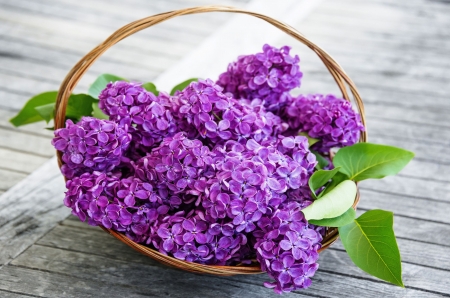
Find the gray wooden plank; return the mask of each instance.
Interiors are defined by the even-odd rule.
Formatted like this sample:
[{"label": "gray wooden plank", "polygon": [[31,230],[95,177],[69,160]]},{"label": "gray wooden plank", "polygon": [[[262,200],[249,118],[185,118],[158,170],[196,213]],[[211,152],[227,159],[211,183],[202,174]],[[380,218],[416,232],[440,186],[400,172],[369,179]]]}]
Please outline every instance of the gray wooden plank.
[{"label": "gray wooden plank", "polygon": [[[450,257],[448,253],[450,249],[448,246],[444,246],[433,244],[426,243],[413,240],[405,239],[397,239],[397,241],[401,255],[402,261],[403,262],[426,267],[430,267],[447,271],[450,271]],[[340,240],[333,244],[331,250],[336,250],[345,251],[345,248]],[[416,253],[420,250],[420,254]]]},{"label": "gray wooden plank", "polygon": [[[34,92],[35,94],[39,93],[43,91],[52,90],[57,90],[60,83],[56,79],[52,82],[48,82],[44,80],[38,80],[33,78],[25,77],[20,75],[16,75],[3,72],[0,72],[0,87],[6,88],[10,90],[25,91]],[[16,107],[21,108],[21,106],[16,106],[6,98],[2,98],[2,105],[6,104],[11,107]],[[19,104],[23,105],[24,101],[19,102]],[[25,98],[26,101],[30,98]]]},{"label": "gray wooden plank", "polygon": [[[21,132],[25,134],[29,134],[38,136],[49,139],[53,137],[53,131],[51,131],[44,129],[45,125],[45,122],[41,122],[25,125],[17,128],[12,126],[9,120],[16,115],[16,112],[5,110],[0,108],[0,128],[13,131]],[[25,138],[27,137],[23,136]]]},{"label": "gray wooden plank", "polygon": [[[425,182],[419,178],[404,176],[395,176],[391,177],[388,177],[381,179],[363,181],[359,185],[360,189],[383,193],[392,194],[399,196],[401,201],[406,200],[415,201],[416,198],[431,202],[438,201],[444,203],[450,203],[450,186],[448,182],[430,180]],[[422,187],[412,187],[418,183]]]},{"label": "gray wooden plank", "polygon": [[[61,67],[35,60],[31,57],[18,56],[12,58],[8,57],[8,53],[0,53],[0,66],[1,72],[11,74],[11,78],[20,77],[24,77],[33,78],[37,80],[43,80],[60,85],[60,84],[67,73],[69,69],[66,67]],[[88,71],[84,77],[86,82],[93,82],[99,73]],[[88,90],[89,84],[86,84],[84,81],[79,83],[74,92],[78,92]],[[30,95],[36,94],[29,90]],[[25,96],[29,96],[28,92]]]},{"label": "gray wooden plank", "polygon": [[[349,32],[341,37],[350,41],[358,40],[361,42],[380,43],[384,43],[388,46],[395,47],[405,47],[405,51],[408,51],[408,47],[416,46],[415,50],[427,51],[432,50],[442,54],[445,53],[445,48],[449,46],[449,42],[438,38],[442,36],[435,36],[431,33],[413,34],[402,34],[402,32],[397,32],[395,28],[389,31],[369,29],[364,31],[364,26],[355,28],[354,24],[339,23],[339,27],[332,21],[322,22],[326,16],[322,16],[317,14],[311,18],[304,31],[309,34],[329,36],[331,40],[337,40],[340,32],[341,33]],[[420,38],[429,37],[426,39],[420,39]]]},{"label": "gray wooden plank", "polygon": [[[43,237],[35,244],[44,246],[51,247],[83,253],[98,255],[113,259],[131,262],[143,262],[140,254],[133,250],[125,249],[126,245],[112,237],[99,228],[93,229],[86,228],[87,224],[83,222],[83,226],[77,227],[61,225],[57,226]],[[445,246],[423,242],[421,238],[417,238],[418,241],[409,239],[399,238],[398,241],[403,261],[414,264],[442,269],[450,271],[450,263],[449,246]],[[333,244],[333,248],[340,249],[344,249],[340,242]],[[419,249],[422,253],[420,255],[416,254]],[[118,251],[125,251],[128,253],[118,253]],[[415,236],[411,233],[410,237]]]},{"label": "gray wooden plank", "polygon": [[[46,267],[45,271],[12,266],[3,267],[0,271],[0,289],[19,289],[24,293],[50,297],[61,297],[62,292],[67,297],[146,297],[150,296],[159,297],[163,296],[176,297],[244,297],[252,295],[259,297],[273,297],[273,292],[261,286],[235,281],[231,282],[221,278],[202,275],[197,275],[168,268],[130,264],[122,262],[113,262],[104,258],[71,253],[65,255],[71,259],[63,260],[57,256],[63,256],[58,252],[47,257],[54,259],[44,259],[45,255],[39,261],[26,265],[38,268]],[[299,297],[294,293],[284,295],[288,297]],[[81,260],[91,261],[90,265],[86,263],[80,264]],[[67,251],[59,251],[64,255]]]},{"label": "gray wooden plank", "polygon": [[426,126],[419,123],[411,122],[404,122],[394,119],[382,119],[383,115],[376,115],[370,114],[367,118],[367,127],[370,137],[373,135],[395,137],[401,140],[406,139],[420,143],[441,145],[447,147],[450,143],[450,130],[442,129],[438,129],[433,126]]},{"label": "gray wooden plank", "polygon": [[[27,132],[23,132],[19,130],[7,129],[0,128],[1,134],[0,143],[0,147],[21,152],[25,152],[39,156],[44,157],[49,157],[54,156],[55,152],[50,142],[50,138],[39,135],[32,135]],[[30,146],[31,143],[34,146]],[[45,127],[44,125],[41,127]]]},{"label": "gray wooden plank", "polygon": [[12,298],[29,297],[38,297],[34,295],[31,295],[20,293],[15,292],[7,291],[0,290],[0,296],[4,298]]},{"label": "gray wooden plank", "polygon": [[[445,13],[449,11],[448,5],[443,1],[426,1],[426,0],[402,2],[386,1],[367,1],[355,4],[352,0],[339,1],[343,5],[337,5],[331,2],[319,11],[328,15],[338,14],[345,16],[352,16],[352,19],[370,21],[373,25],[377,20],[377,15],[387,15],[386,19],[386,23],[380,24],[380,26],[386,25],[385,30],[392,28],[387,26],[395,24],[406,30],[409,28],[413,32],[427,32],[427,26],[422,19],[432,19],[436,16],[443,18],[438,21],[444,22],[448,21],[445,17]],[[429,11],[434,12],[431,14],[418,14],[425,3]],[[435,27],[441,22],[431,22],[427,25]],[[441,33],[446,33],[445,28],[439,28]],[[415,14],[410,12],[417,12]]]},{"label": "gray wooden plank", "polygon": [[[39,45],[19,39],[7,38],[4,36],[0,36],[2,47],[6,52],[14,52],[22,56],[28,56],[32,55],[33,59],[67,68],[67,70],[74,66],[77,61],[86,53],[73,51],[62,51],[52,48]],[[98,73],[117,73],[118,66],[120,69],[120,74],[124,76],[133,77],[137,79],[144,79],[151,80],[157,72],[156,71],[144,66],[140,61],[136,61],[128,63],[124,63],[124,61],[110,58],[107,55],[100,58],[92,67],[93,70],[97,70]]]},{"label": "gray wooden plank", "polygon": [[[39,245],[57,248],[76,252],[92,254],[123,261],[140,263],[154,265],[155,263],[149,258],[143,257],[143,255],[119,241],[98,227],[92,227],[76,218],[75,220],[71,221],[65,220],[64,222],[72,225],[58,225],[35,243]],[[79,225],[75,226],[78,222]]]},{"label": "gray wooden plank", "polygon": [[[186,1],[174,4],[161,1],[144,2],[138,1],[138,6],[126,5],[119,1],[90,1],[90,3],[76,3],[68,1],[47,1],[39,5],[33,5],[32,1],[22,0],[14,3],[15,7],[26,8],[36,13],[44,14],[54,18],[68,17],[80,21],[87,21],[93,25],[102,26],[110,25],[117,21],[125,22],[129,22],[146,16],[184,7],[200,5],[202,1]],[[162,30],[156,37],[168,38],[162,34],[169,33],[173,34],[181,29],[185,32],[188,33],[186,37],[194,37],[205,33],[209,33],[217,26],[227,19],[227,16],[221,15],[215,18],[210,15],[206,15],[208,22],[212,25],[208,28],[193,25],[182,26],[179,22],[169,22],[167,28],[160,27]],[[225,1],[229,4],[223,3],[221,5],[233,5],[238,3],[235,1]],[[197,18],[197,25],[202,22],[201,18]],[[242,5],[249,1],[242,1]]]},{"label": "gray wooden plank", "polygon": [[[350,31],[352,33],[340,36],[343,40],[359,40],[360,42],[379,43],[384,43],[388,46],[398,47],[403,46],[405,51],[412,50],[434,50],[440,53],[445,53],[445,47],[449,47],[449,42],[446,40],[440,40],[437,38],[420,39],[420,37],[430,37],[431,34],[400,34],[396,35],[395,27],[391,27],[390,30],[377,29],[373,29],[365,31],[364,28],[348,25],[341,23],[337,26],[328,20],[321,23],[317,22],[309,26],[310,23],[304,25],[305,29],[302,30],[308,34],[324,35],[329,36],[330,40],[338,40],[340,34]],[[431,12],[428,20],[424,18],[420,21],[424,22],[432,20],[434,16],[439,17],[439,14],[435,12]],[[309,19],[312,24],[314,19],[319,20],[324,20],[325,17],[318,15],[312,15]],[[437,27],[440,24],[445,24],[444,20],[443,22],[435,23]],[[408,49],[411,47],[416,47],[413,49]],[[395,38],[391,38],[394,34]]]},{"label": "gray wooden plank", "polygon": [[28,174],[36,169],[46,161],[49,159],[47,158],[15,151],[14,150],[6,149],[0,147],[0,160],[2,160],[2,164],[0,165],[1,169],[14,171],[19,173]]},{"label": "gray wooden plank", "polygon": [[[448,81],[431,78],[415,78],[408,75],[396,75],[393,73],[389,75],[379,72],[368,71],[351,67],[347,67],[344,63],[343,67],[347,72],[350,78],[352,78],[357,86],[362,90],[366,82],[371,86],[377,86],[381,89],[386,88],[391,89],[395,89],[407,92],[423,92],[427,90],[431,90],[431,93],[440,97],[445,97],[448,89],[446,88]],[[305,72],[305,79],[308,75],[311,81],[317,82],[314,87],[320,86],[320,78],[330,77],[329,73],[320,65],[315,68],[310,68],[308,72]],[[312,86],[308,86],[310,90]]]},{"label": "gray wooden plank", "polygon": [[[428,221],[422,220],[412,217],[405,217],[395,213],[394,225],[394,229],[397,237],[418,241],[422,241],[428,243],[441,245],[449,247],[450,227],[448,224],[443,223],[439,223]],[[418,254],[420,252],[415,252]]]},{"label": "gray wooden plank", "polygon": [[[118,24],[113,28],[106,29],[101,27],[74,21],[69,19],[56,19],[41,15],[28,13],[22,14],[22,10],[11,9],[11,6],[5,6],[3,3],[3,8],[0,12],[0,17],[11,23],[17,23],[29,28],[35,32],[48,35],[52,33],[63,40],[70,37],[76,40],[92,41],[95,45],[105,39],[122,25],[126,25],[126,21]],[[189,44],[181,43],[175,49],[173,46],[173,41],[164,40],[159,38],[146,38],[141,35],[144,33],[138,33],[131,38],[127,43],[135,49],[139,48],[144,49],[148,49],[150,53],[155,53],[163,54],[162,49],[166,49],[167,55],[172,55],[179,56],[185,50],[190,50]],[[18,36],[24,35],[19,32]],[[83,41],[81,45],[86,44]],[[153,49],[150,47],[156,47]]]},{"label": "gray wooden plank", "polygon": [[[7,266],[1,269],[0,274],[1,278],[0,289],[8,291],[20,291],[20,293],[42,297],[61,297],[62,294],[66,297],[119,297],[126,294],[129,297],[146,297],[133,291],[133,287],[129,287],[125,289],[116,287],[112,288],[110,284],[100,284],[96,281],[79,279],[72,277],[69,278],[58,274],[52,274],[47,272],[32,270],[24,268]],[[157,295],[157,293],[149,291],[149,294]]]},{"label": "gray wooden plank", "polygon": [[[105,1],[100,0],[85,2],[72,2],[69,0],[61,0],[63,1],[52,2],[52,5],[59,7],[66,7],[69,3],[73,9],[80,10],[84,12],[88,11],[94,16],[101,14],[106,18],[118,18],[128,21],[151,15],[184,7],[201,5],[203,1],[184,1],[181,3],[162,1],[145,2],[145,7],[137,7],[134,9],[130,9],[131,6],[119,1]],[[223,14],[214,16],[205,13],[204,17],[200,18],[185,20],[178,18],[172,20],[166,24],[166,28],[174,30],[187,30],[194,33],[201,34],[207,34],[212,32],[219,25],[230,17]],[[221,5],[236,5],[243,6],[250,1],[247,0],[242,1],[224,1]],[[203,26],[201,25],[208,22],[209,26]]]},{"label": "gray wooden plank", "polygon": [[[70,212],[68,208],[64,206],[62,202],[65,188],[65,184],[62,176],[57,168],[56,160],[52,159],[20,183],[17,184],[7,192],[2,195],[0,202],[0,266],[7,263],[18,255],[32,244],[50,229],[54,227],[57,222],[65,218]],[[0,189],[3,182],[7,177],[0,176]],[[10,171],[7,175],[13,175]],[[22,178],[26,177],[22,173]],[[13,185],[7,185],[8,188]]]},{"label": "gray wooden plank", "polygon": [[[88,42],[88,40],[78,40],[70,38],[70,36],[60,36],[48,33],[44,34],[38,32],[32,35],[25,33],[28,31],[33,30],[33,28],[21,28],[14,24],[10,26],[14,28],[14,32],[6,30],[1,34],[2,38],[14,39],[19,42],[26,43],[30,43],[42,46],[51,47],[62,52],[70,52],[78,54],[81,57],[86,54],[95,46],[104,40],[100,39],[93,42]],[[150,48],[154,50],[146,49],[150,46],[144,46],[140,48],[130,47],[116,46],[106,54],[107,57],[116,61],[121,61],[125,64],[134,65],[138,60],[144,66],[151,67],[155,70],[161,70],[175,62],[180,58],[180,53],[176,56],[169,53],[164,53],[164,48],[169,45],[154,45]],[[134,36],[129,39],[135,39],[138,38]],[[109,36],[104,36],[103,39],[105,39]],[[115,31],[111,30],[111,33]]]},{"label": "gray wooden plank", "polygon": [[422,198],[416,197],[412,198],[402,194],[386,193],[381,192],[378,190],[360,189],[361,196],[361,200],[359,204],[359,208],[370,209],[383,209],[392,211],[396,214],[426,220],[448,224],[450,223],[450,218],[448,215],[448,211],[450,207],[449,203],[435,200],[431,200],[428,198]]},{"label": "gray wooden plank", "polygon": [[0,168],[0,190],[5,191],[7,190],[16,184],[20,181],[24,179],[27,175],[23,173],[13,172],[9,170]]},{"label": "gray wooden plank", "polygon": [[[330,3],[322,7],[316,11],[315,16],[311,21],[316,22],[321,19],[327,19],[327,24],[334,25],[338,24],[344,28],[350,30],[357,25],[357,29],[372,32],[390,32],[404,36],[428,36],[429,38],[448,37],[450,33],[437,25],[443,22],[429,22],[427,27],[423,21],[419,22],[414,17],[408,17],[411,12],[405,13],[404,7],[396,7],[393,11],[394,5],[387,5],[370,3],[359,3],[356,5],[349,6],[349,9],[342,9],[342,5],[340,6]],[[431,21],[436,16],[445,14],[445,12],[434,11],[433,13],[423,17]],[[383,19],[383,23],[381,25],[376,14],[381,15],[384,14],[390,15]],[[430,28],[434,28],[431,32]],[[384,37],[389,37],[389,34]]]},{"label": "gray wooden plank", "polygon": [[402,170],[402,174],[424,179],[424,181],[430,180],[445,181],[450,181],[450,167],[448,164],[442,163],[439,164],[426,161],[415,158]]},{"label": "gray wooden plank", "polygon": [[[146,287],[141,285],[140,291],[147,291],[147,287],[154,288],[171,280],[176,280],[180,290],[184,292],[183,282],[187,279],[194,285],[208,282],[209,285],[222,285],[232,296],[236,293],[228,281],[232,281],[234,286],[239,288],[239,294],[245,296],[251,292],[242,292],[243,288],[249,291],[249,284],[260,285],[268,278],[264,274],[253,276],[229,277],[217,277],[201,276],[174,270],[163,266],[156,266],[119,261],[95,255],[84,254],[58,249],[34,245],[11,263],[11,265],[53,272],[90,280],[96,280],[108,283],[114,282],[116,287],[125,284],[138,284],[142,280],[142,276],[153,277],[157,275],[161,282],[157,284],[153,283]],[[323,253],[321,265],[325,272],[333,266],[340,269],[340,266],[350,267],[350,259],[346,260],[347,266],[335,264],[343,253],[334,251]],[[382,286],[382,283],[377,283],[375,291],[379,294],[389,289],[389,293],[396,294],[419,294],[416,290],[406,290],[389,285]],[[313,287],[304,293],[315,295],[317,290],[322,291],[323,284],[313,282]],[[257,290],[257,296],[263,295],[268,297],[274,295],[271,291],[260,286]],[[411,269],[410,281],[418,273],[412,272],[415,268],[414,265],[404,264]],[[356,276],[354,268],[344,268],[343,272]],[[322,274],[320,270],[315,277],[321,280]],[[435,290],[447,289],[445,285]],[[211,296],[215,294],[207,291],[206,295]],[[428,268],[422,270],[436,271]],[[293,293],[287,296],[296,296]]]},{"label": "gray wooden plank", "polygon": [[420,158],[420,159],[435,163],[440,163],[442,162],[447,164],[450,163],[450,149],[447,145],[431,142],[426,142],[416,141],[412,139],[408,139],[400,137],[392,136],[380,136],[370,132],[369,142],[373,143],[390,145],[407,149],[415,153],[416,158]]},{"label": "gray wooden plank", "polygon": [[[406,287],[417,289],[421,289],[433,293],[444,295],[448,295],[450,292],[450,284],[441,281],[450,278],[450,272],[406,263],[402,263],[403,280]],[[321,268],[326,271],[333,271],[339,268],[340,273],[352,276],[372,279],[374,278],[356,267],[350,259],[345,251],[331,250],[332,249],[324,251],[321,255],[321,261],[319,261]],[[402,289],[394,286],[390,286],[393,292],[405,291]],[[407,292],[402,295],[407,295]],[[423,295],[427,295],[425,292]]]}]

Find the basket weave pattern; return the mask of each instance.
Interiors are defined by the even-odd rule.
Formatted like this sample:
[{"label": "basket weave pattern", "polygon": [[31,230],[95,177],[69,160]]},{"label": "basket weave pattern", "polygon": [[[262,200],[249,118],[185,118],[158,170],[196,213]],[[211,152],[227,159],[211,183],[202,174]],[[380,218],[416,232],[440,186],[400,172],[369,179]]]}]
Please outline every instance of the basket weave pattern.
[{"label": "basket weave pattern", "polygon": [[[65,115],[69,97],[79,81],[93,63],[107,50],[118,42],[135,33],[152,26],[178,16],[211,12],[225,12],[245,14],[264,20],[302,43],[315,52],[327,68],[341,90],[343,98],[349,101],[351,100],[348,90],[350,91],[360,114],[363,125],[366,126],[366,122],[363,103],[361,98],[354,84],[341,67],[329,54],[310,41],[295,29],[288,25],[262,14],[226,6],[201,6],[163,13],[141,19],[124,26],[115,32],[103,42],[88,53],[71,69],[60,86],[56,102],[55,113],[55,130],[65,126]],[[181,260],[163,254],[153,249],[134,242],[121,233],[101,227],[106,231],[122,242],[136,250],[162,263],[188,271],[199,273],[206,273],[216,275],[253,274],[262,273],[258,264],[235,266],[227,266],[205,265]],[[338,229],[329,227],[323,239],[321,251],[330,246],[338,237]],[[360,142],[367,142],[367,131],[362,131]],[[61,152],[57,152],[58,164],[62,165]],[[354,209],[359,201],[359,191],[353,204]]]}]

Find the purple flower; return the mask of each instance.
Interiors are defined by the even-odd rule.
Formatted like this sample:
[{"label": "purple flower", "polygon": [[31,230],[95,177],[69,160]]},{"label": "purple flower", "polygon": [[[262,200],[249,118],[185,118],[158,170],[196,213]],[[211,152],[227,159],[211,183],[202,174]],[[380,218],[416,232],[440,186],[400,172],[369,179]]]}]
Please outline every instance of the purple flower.
[{"label": "purple flower", "polygon": [[152,93],[145,90],[140,83],[131,83],[124,81],[109,82],[106,87],[99,95],[99,107],[106,115],[110,116],[110,120],[118,121],[128,117],[147,103],[155,100],[155,95]]},{"label": "purple flower", "polygon": [[306,132],[311,138],[318,138],[319,140],[312,148],[320,152],[327,153],[332,147],[343,147],[353,145],[359,140],[360,134],[364,129],[361,120],[360,115],[353,110],[350,102],[336,97],[332,95],[301,95],[296,98],[293,98],[291,104],[285,108],[285,114],[287,115],[291,133]]},{"label": "purple flower", "polygon": [[66,120],[66,127],[59,129],[54,132],[55,136],[51,143],[57,150],[63,152],[62,159],[65,164],[61,169],[64,176],[71,179],[76,174],[95,171],[111,171],[120,164],[131,141],[131,137],[127,131],[112,121],[98,119],[90,117],[83,117],[79,123],[75,124],[70,120]]},{"label": "purple flower", "polygon": [[286,46],[278,49],[267,44],[263,46],[263,52],[252,55],[240,56],[237,61],[229,64],[227,71],[221,74],[217,83],[224,88],[224,91],[232,93],[235,98],[242,98],[250,100],[257,98],[263,100],[264,106],[270,111],[278,111],[282,105],[286,104],[289,97],[287,92],[295,88],[300,86],[300,80],[302,76],[299,66],[299,60],[298,56],[293,57],[289,55],[290,48]]},{"label": "purple flower", "polygon": [[275,260],[271,265],[271,269],[274,271],[279,272],[278,278],[277,278],[281,285],[285,285],[291,282],[291,278],[295,278],[300,276],[303,274],[302,269],[303,269],[299,264],[295,265],[295,259],[293,256],[286,254],[281,261]]},{"label": "purple flower", "polygon": [[109,83],[99,96],[99,107],[109,116],[109,120],[101,120],[85,116],[77,125],[68,119],[67,127],[56,131],[52,143],[62,154],[63,165],[61,169],[68,180],[64,203],[80,220],[120,232],[136,243],[141,243],[177,259],[209,265],[251,264],[256,260],[273,280],[264,284],[279,293],[310,287],[312,277],[318,268],[318,254],[325,228],[312,225],[306,221],[301,210],[312,203],[308,182],[317,164],[316,157],[310,150],[307,137],[297,135],[302,132],[321,140],[312,147],[324,154],[332,147],[346,146],[356,142],[363,128],[360,118],[346,101],[330,96],[306,96],[292,97],[288,91],[300,86],[299,58],[289,54],[289,47],[276,48],[265,44],[261,53],[239,57],[215,83],[209,79],[194,82],[172,96],[162,91],[157,97],[137,83],[121,82]]}]

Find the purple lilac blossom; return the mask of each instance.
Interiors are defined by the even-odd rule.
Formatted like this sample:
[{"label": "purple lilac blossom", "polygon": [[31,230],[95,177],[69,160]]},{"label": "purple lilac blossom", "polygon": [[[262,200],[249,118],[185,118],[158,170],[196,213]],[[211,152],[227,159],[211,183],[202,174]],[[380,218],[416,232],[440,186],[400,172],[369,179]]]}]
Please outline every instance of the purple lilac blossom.
[{"label": "purple lilac blossom", "polygon": [[318,95],[301,95],[293,99],[290,105],[286,107],[285,113],[288,117],[289,129],[292,133],[305,132],[311,137],[321,140],[313,145],[312,149],[326,154],[332,147],[343,147],[353,145],[359,140],[360,134],[364,129],[361,120],[360,115],[353,110],[350,102],[332,95]]},{"label": "purple lilac blossom", "polygon": [[70,120],[66,120],[66,127],[61,129],[55,130],[52,144],[57,150],[62,152],[62,160],[64,164],[61,168],[63,175],[68,178],[72,178],[75,175],[80,175],[85,172],[99,171],[110,172],[126,158],[124,154],[130,143],[131,137],[126,130],[114,122],[107,120],[101,120],[90,117],[83,117],[79,123],[75,124]]},{"label": "purple lilac blossom", "polygon": [[228,95],[222,94],[222,87],[209,80],[200,80],[197,82],[193,82],[182,91],[177,93],[175,97],[180,106],[178,110],[180,121],[182,123],[181,119],[186,119],[187,123],[196,128],[200,136],[204,138],[207,143],[214,145],[219,142],[222,143],[227,140],[235,140],[245,144],[247,140],[252,138],[258,141],[277,135],[287,129],[287,124],[283,123],[279,117],[261,107],[258,101],[237,100]]},{"label": "purple lilac blossom", "polygon": [[285,46],[279,49],[266,44],[263,47],[263,52],[252,55],[239,56],[237,61],[229,64],[227,71],[221,74],[217,83],[224,88],[224,92],[230,92],[234,97],[238,99],[242,98],[250,100],[257,98],[263,100],[265,107],[270,111],[277,111],[290,97],[288,91],[300,86],[300,80],[302,76],[299,65],[300,58],[297,55],[293,57],[289,53],[291,47]]},{"label": "purple lilac blossom", "polygon": [[254,232],[255,236],[258,240],[255,246],[257,253],[257,260],[260,262],[262,270],[267,272],[274,281],[264,283],[266,287],[273,288],[276,293],[289,292],[297,289],[306,288],[312,284],[310,279],[318,268],[317,260],[322,238],[321,231],[308,224],[300,210],[312,202],[308,200],[303,201],[293,201],[284,203],[270,216],[264,217],[260,224],[261,230]]},{"label": "purple lilac blossom", "polygon": [[316,95],[293,97],[288,92],[300,85],[299,57],[289,55],[289,47],[275,48],[265,44],[261,53],[239,57],[237,62],[231,63],[216,83],[208,79],[195,82],[173,96],[161,91],[158,97],[145,90],[139,83],[119,82],[109,83],[99,96],[99,107],[110,117],[110,121],[84,117],[77,125],[68,120],[65,128],[56,131],[52,143],[62,154],[62,172],[68,179],[64,203],[81,220],[123,233],[133,241],[153,247],[162,253],[183,260],[210,265],[227,265],[250,264],[256,259],[273,280],[264,284],[278,293],[309,287],[313,276],[318,267],[317,258],[325,228],[308,224],[301,211],[312,202],[308,181],[316,166],[316,157],[310,152],[307,138],[297,135],[299,131],[321,140],[312,147],[326,156],[330,148],[346,146],[355,143],[364,129],[358,114],[353,111],[349,103],[333,96]]},{"label": "purple lilac blossom", "polygon": [[132,136],[132,151],[147,151],[149,147],[157,146],[164,136],[171,136],[178,131],[178,124],[173,116],[175,104],[167,93],[162,92],[157,96],[143,88],[140,83],[133,83],[122,81],[117,81],[109,84],[99,95],[99,106],[102,110],[109,118],[128,130]]}]

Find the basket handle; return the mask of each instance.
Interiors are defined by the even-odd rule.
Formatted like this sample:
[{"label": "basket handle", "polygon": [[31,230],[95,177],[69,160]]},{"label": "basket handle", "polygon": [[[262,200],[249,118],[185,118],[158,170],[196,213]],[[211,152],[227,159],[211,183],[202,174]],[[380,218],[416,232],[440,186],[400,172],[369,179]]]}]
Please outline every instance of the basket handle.
[{"label": "basket handle", "polygon": [[[246,14],[263,20],[278,28],[307,46],[315,52],[327,68],[333,77],[341,91],[344,98],[350,101],[349,95],[347,91],[347,87],[350,89],[360,114],[363,125],[366,126],[364,108],[362,100],[355,85],[342,68],[330,55],[314,43],[310,41],[294,28],[290,26],[265,15],[249,11],[227,6],[201,6],[172,11],[151,16],[135,21],[124,26],[115,32],[103,42],[96,47],[83,57],[69,72],[66,76],[59,89],[56,101],[54,127],[56,130],[65,126],[65,115],[69,97],[77,84],[81,78],[94,62],[107,50],[118,42],[135,33],[147,28],[175,17],[200,13],[215,12],[224,12]],[[367,132],[363,131],[360,138],[361,142],[367,142]]]}]

